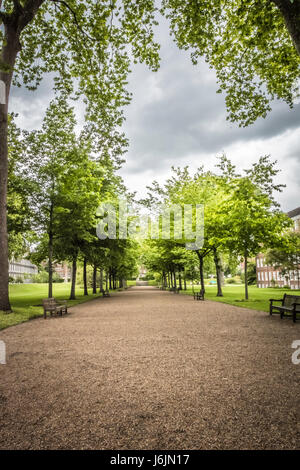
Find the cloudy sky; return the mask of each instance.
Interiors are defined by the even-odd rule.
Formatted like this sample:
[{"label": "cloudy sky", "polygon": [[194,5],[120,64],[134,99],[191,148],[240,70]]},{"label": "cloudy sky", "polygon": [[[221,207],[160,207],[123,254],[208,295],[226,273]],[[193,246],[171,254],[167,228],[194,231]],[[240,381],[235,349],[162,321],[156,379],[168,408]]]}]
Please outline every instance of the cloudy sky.
[{"label": "cloudy sky", "polygon": [[[204,62],[195,67],[191,63],[188,52],[178,50],[169,35],[166,25],[159,28],[159,36],[161,44],[161,69],[155,73],[151,72],[143,65],[136,65],[131,75],[129,85],[133,98],[131,105],[126,109],[126,123],[123,128],[130,142],[126,163],[120,172],[131,191],[137,191],[142,198],[146,193],[146,187],[155,179],[162,183],[170,174],[170,167],[189,165],[192,170],[204,164],[206,169],[212,169],[216,163],[216,157],[225,152],[239,170],[248,167],[262,155],[270,154],[282,170],[278,179],[288,186],[283,193],[277,195],[283,210],[287,211],[300,206],[299,188],[300,184],[300,103],[292,111],[285,103],[274,102],[272,111],[266,119],[260,119],[253,125],[244,129],[226,121],[226,111],[224,101],[224,95],[216,94],[217,86],[214,73]],[[21,90],[14,90],[10,108],[19,113],[19,125],[24,128],[31,129],[39,127],[46,109],[52,96],[50,82],[45,82],[34,94]]]}]

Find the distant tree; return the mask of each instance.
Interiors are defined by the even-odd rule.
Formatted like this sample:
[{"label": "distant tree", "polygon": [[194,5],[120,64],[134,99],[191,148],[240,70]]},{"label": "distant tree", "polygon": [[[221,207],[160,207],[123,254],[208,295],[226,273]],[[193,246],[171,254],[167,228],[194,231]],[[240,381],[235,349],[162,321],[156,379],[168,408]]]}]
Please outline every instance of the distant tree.
[{"label": "distant tree", "polygon": [[56,209],[55,232],[53,232],[53,252],[59,261],[68,260],[72,265],[72,271],[70,299],[75,299],[77,264],[82,249],[86,244],[95,240],[96,212],[101,200],[101,190],[103,173],[103,168],[96,162],[89,159],[88,153],[82,145],[74,148],[72,152],[73,158],[67,161],[72,163],[61,177],[59,182],[58,195],[59,204]]},{"label": "distant tree", "polygon": [[245,294],[245,299],[249,299],[248,292],[248,259],[256,255],[263,247],[266,248],[274,246],[278,243],[282,232],[290,226],[290,219],[278,209],[274,209],[272,201],[268,195],[262,191],[247,177],[237,177],[229,183],[228,190],[228,195],[221,205],[219,210],[223,213],[224,216],[222,229],[226,240],[227,249],[244,258]]},{"label": "distant tree", "polygon": [[[248,300],[249,267],[248,260],[262,249],[276,246],[280,241],[282,233],[291,225],[291,220],[279,209],[274,194],[283,190],[283,185],[274,183],[274,179],[279,171],[276,167],[276,162],[272,162],[269,156],[260,157],[258,161],[249,168],[243,171],[243,175],[238,174],[234,166],[224,154],[220,159],[217,166],[219,170],[218,174],[206,172],[201,167],[192,177],[187,169],[173,168],[173,176],[168,179],[163,187],[154,182],[150,188],[150,196],[144,203],[156,209],[162,203],[167,205],[178,204],[182,207],[186,204],[204,204],[204,241],[202,247],[195,250],[195,254],[198,258],[201,289],[205,290],[204,273],[205,265],[213,259],[215,266],[217,282],[217,295],[222,297],[222,287],[223,269],[221,256],[224,252],[232,259],[236,260],[242,257],[245,263],[245,296]],[[184,248],[185,244],[188,240],[184,237],[179,240],[152,240],[157,249],[154,253],[154,264],[164,266],[167,272],[174,271],[177,261],[176,247]],[[250,272],[250,281],[252,282],[254,273]]]},{"label": "distant tree", "polygon": [[300,281],[299,277],[300,271],[300,233],[291,231],[282,238],[278,247],[267,250],[266,259],[267,264],[272,265],[277,269],[280,269],[282,274],[289,277],[292,273],[298,281],[298,288],[300,288]]}]

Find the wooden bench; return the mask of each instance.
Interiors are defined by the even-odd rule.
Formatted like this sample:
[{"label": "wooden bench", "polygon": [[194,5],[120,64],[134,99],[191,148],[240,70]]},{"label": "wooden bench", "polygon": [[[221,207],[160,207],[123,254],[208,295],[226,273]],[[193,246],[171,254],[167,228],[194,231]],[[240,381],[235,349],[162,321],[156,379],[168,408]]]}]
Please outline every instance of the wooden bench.
[{"label": "wooden bench", "polygon": [[42,300],[43,304],[44,314],[44,319],[48,318],[47,317],[47,312],[49,312],[51,317],[54,314],[59,314],[62,316],[63,313],[68,313],[67,308],[67,302],[66,300],[62,300],[58,302],[57,302],[55,298],[48,298]]},{"label": "wooden bench", "polygon": [[[281,320],[285,316],[290,316],[293,318],[293,322],[296,322],[296,318],[297,314],[300,314],[300,296],[298,295],[284,294],[283,299],[270,299],[270,309],[269,311],[270,315],[275,314],[280,314]],[[273,302],[281,302],[281,305],[273,305]]]},{"label": "wooden bench", "polygon": [[110,297],[110,295],[109,290],[106,290],[102,289],[101,288],[100,293],[102,293],[103,297]]},{"label": "wooden bench", "polygon": [[203,300],[204,302],[204,292],[202,288],[199,292],[194,292],[194,300]]}]

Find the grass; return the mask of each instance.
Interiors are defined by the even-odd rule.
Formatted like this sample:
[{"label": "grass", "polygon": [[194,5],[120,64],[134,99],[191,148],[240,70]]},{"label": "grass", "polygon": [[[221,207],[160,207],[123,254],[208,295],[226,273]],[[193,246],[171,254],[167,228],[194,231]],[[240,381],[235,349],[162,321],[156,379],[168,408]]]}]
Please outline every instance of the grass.
[{"label": "grass", "polygon": [[[48,284],[12,284],[10,287],[10,297],[13,313],[7,314],[0,311],[0,330],[29,320],[43,315],[42,299],[48,297]],[[70,283],[55,283],[53,286],[53,295],[57,300],[68,299],[70,294]],[[79,287],[76,287],[76,300],[68,300],[68,306],[72,306],[99,297],[99,293],[86,296],[83,295],[83,288]]]},{"label": "grass", "polygon": [[[300,295],[300,290],[294,290],[274,288],[265,288],[261,289],[254,286],[249,286],[249,301],[245,300],[244,287],[243,285],[227,285],[223,287],[223,297],[216,297],[216,286],[205,286],[205,298],[211,300],[256,310],[259,310],[267,312],[269,311],[269,299],[272,298],[278,299],[283,297],[284,293],[289,293],[291,294]],[[192,295],[192,289],[188,289],[187,291],[181,291],[181,294]],[[200,286],[195,287],[195,291],[200,291]]]}]

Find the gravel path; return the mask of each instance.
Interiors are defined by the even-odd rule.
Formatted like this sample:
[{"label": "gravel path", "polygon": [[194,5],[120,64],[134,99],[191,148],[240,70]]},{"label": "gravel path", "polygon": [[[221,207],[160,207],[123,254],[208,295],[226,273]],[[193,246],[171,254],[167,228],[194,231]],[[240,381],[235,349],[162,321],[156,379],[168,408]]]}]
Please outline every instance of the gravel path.
[{"label": "gravel path", "polygon": [[0,332],[0,339],[5,341],[8,354],[7,365],[0,365],[0,449],[242,449],[275,449],[300,448],[299,436],[300,430],[300,367],[291,363],[292,341],[300,338],[300,324],[293,325],[291,321],[269,316],[265,313],[208,301],[198,303],[188,296],[180,296],[145,287],[137,287],[111,297],[92,301],[72,308],[70,315],[61,318],[39,319]]}]

